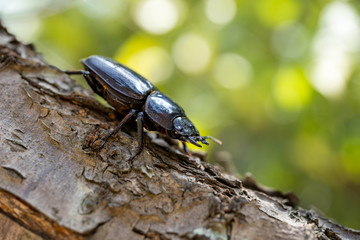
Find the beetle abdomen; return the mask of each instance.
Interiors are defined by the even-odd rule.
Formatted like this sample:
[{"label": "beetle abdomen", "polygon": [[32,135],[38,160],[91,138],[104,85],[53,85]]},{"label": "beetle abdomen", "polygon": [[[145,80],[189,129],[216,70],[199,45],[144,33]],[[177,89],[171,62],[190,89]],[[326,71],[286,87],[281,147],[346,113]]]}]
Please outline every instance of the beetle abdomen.
[{"label": "beetle abdomen", "polygon": [[[110,88],[114,91],[127,97],[136,100],[142,100],[155,88],[150,82],[140,75],[132,70],[109,58],[104,57],[100,56],[91,56],[81,61],[85,67],[86,70],[98,77],[102,85],[105,85]],[[99,86],[90,86],[93,88],[99,88]]]},{"label": "beetle abdomen", "polygon": [[176,117],[181,116],[185,116],[184,110],[178,105],[168,97],[164,94],[158,91],[155,91],[149,95],[146,100],[145,104],[144,111],[148,118],[156,124],[168,130],[173,130],[173,121]]}]

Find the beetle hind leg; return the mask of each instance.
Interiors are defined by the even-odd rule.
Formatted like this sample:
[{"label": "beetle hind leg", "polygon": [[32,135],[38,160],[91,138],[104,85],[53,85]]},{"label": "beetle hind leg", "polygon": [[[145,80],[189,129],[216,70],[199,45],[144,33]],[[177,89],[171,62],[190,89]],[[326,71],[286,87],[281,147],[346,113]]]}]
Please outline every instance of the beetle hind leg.
[{"label": "beetle hind leg", "polygon": [[109,138],[117,133],[122,127],[136,112],[135,108],[134,110],[133,108],[122,120],[116,128],[106,136],[102,144],[101,145],[98,149],[100,150],[102,149]]}]

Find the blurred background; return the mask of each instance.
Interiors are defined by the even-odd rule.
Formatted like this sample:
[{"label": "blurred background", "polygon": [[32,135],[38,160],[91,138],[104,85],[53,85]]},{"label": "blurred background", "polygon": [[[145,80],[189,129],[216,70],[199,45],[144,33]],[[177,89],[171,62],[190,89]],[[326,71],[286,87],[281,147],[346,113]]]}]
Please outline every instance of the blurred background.
[{"label": "blurred background", "polygon": [[[203,135],[211,135],[224,141],[222,147],[214,144],[206,148],[211,162],[231,161],[233,173],[243,175],[249,171],[258,182],[283,191],[294,191],[301,199],[300,205],[306,208],[315,207],[338,222],[352,228],[360,229],[360,28],[360,1],[298,0],[203,0],[199,1],[171,0],[60,0],[0,0],[0,17],[5,26],[22,41],[34,44],[48,62],[63,69],[81,69],[79,59],[95,54],[111,57],[138,71],[182,106]],[[82,78],[78,78],[80,84],[87,87]]]}]

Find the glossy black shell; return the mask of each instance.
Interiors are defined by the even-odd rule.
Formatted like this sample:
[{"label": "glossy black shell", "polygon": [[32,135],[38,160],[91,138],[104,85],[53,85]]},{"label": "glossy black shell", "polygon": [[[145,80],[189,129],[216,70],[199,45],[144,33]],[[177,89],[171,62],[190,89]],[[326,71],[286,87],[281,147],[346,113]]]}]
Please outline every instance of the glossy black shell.
[{"label": "glossy black shell", "polygon": [[102,97],[119,112],[131,109],[135,109],[140,112],[143,111],[145,115],[145,121],[151,121],[151,123],[145,123],[145,126],[150,130],[156,130],[162,132],[173,129],[173,120],[179,116],[185,116],[184,110],[167,96],[159,91],[146,79],[137,73],[123,65],[109,58],[98,56],[91,56],[81,61],[84,66],[86,71],[90,71],[88,75],[84,75],[92,90]]},{"label": "glossy black shell", "polygon": [[81,61],[85,68],[85,69],[91,73],[85,77],[88,83],[94,91],[108,101],[115,109],[120,110],[127,108],[135,108],[144,103],[145,99],[150,93],[152,91],[156,89],[149,81],[137,73],[123,65],[109,58],[98,56],[91,56]]},{"label": "glossy black shell", "polygon": [[145,114],[154,122],[167,130],[173,130],[173,121],[176,117],[181,116],[185,116],[184,110],[167,96],[159,91],[156,91],[149,95],[146,101],[144,109]]}]

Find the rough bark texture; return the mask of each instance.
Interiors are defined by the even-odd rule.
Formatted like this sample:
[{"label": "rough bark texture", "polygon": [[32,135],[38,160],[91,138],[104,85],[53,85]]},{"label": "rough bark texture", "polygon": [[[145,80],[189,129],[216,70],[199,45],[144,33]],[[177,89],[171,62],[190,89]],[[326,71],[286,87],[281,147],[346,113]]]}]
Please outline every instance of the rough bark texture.
[{"label": "rough bark texture", "polygon": [[203,157],[195,156],[189,157],[156,135],[147,134],[145,150],[131,163],[126,161],[137,146],[136,132],[131,124],[108,141],[100,153],[87,148],[100,136],[119,122],[118,114],[98,103],[90,92],[83,89],[58,69],[45,63],[31,45],[22,45],[0,25],[0,233],[0,239],[188,239],[360,239],[360,233],[333,223],[314,212],[293,207],[296,199],[292,194],[286,195],[259,187],[251,178],[241,181],[222,172],[204,161]]}]

